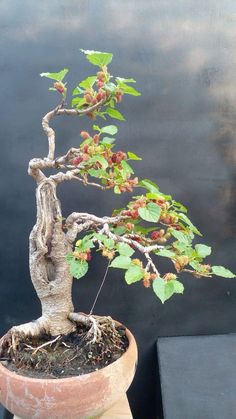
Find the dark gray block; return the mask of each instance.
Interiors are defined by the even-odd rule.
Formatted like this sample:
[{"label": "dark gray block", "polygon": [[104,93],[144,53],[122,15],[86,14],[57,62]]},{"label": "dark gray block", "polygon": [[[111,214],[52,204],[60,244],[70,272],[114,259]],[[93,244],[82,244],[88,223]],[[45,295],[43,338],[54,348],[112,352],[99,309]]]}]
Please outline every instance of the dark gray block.
[{"label": "dark gray block", "polygon": [[184,337],[158,338],[157,345],[163,405],[164,419],[236,419],[236,334],[223,335]]}]

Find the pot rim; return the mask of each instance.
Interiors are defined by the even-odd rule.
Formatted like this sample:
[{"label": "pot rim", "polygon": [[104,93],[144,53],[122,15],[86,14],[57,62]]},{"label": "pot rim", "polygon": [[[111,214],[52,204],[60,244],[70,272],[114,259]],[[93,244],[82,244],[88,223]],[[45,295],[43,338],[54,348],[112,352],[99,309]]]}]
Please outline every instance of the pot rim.
[{"label": "pot rim", "polygon": [[100,374],[103,370],[107,371],[112,368],[113,365],[123,361],[122,360],[129,354],[131,350],[131,346],[134,346],[137,353],[137,346],[136,341],[134,336],[128,328],[119,322],[115,320],[115,325],[121,325],[125,327],[125,332],[129,342],[129,345],[127,349],[118,359],[104,367],[86,374],[71,376],[73,377],[59,378],[38,378],[30,377],[26,375],[22,375],[10,370],[0,362],[0,375],[2,371],[7,371],[6,374],[14,379],[22,380],[22,381],[38,383],[40,382],[54,383],[52,382],[63,383],[69,383],[75,380],[83,379],[83,377],[87,377],[93,375],[93,377]]}]

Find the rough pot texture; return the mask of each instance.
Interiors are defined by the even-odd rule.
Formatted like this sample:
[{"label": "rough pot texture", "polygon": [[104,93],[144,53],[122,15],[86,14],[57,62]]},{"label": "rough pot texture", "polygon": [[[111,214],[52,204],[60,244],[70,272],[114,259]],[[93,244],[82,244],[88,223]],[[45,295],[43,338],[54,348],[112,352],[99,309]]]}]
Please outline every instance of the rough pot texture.
[{"label": "rough pot texture", "polygon": [[128,329],[125,330],[129,341],[129,346],[126,352],[116,361],[102,369],[92,373],[70,378],[60,379],[39,379],[22,376],[10,371],[0,363],[0,402],[11,412],[23,419],[78,419],[82,419],[95,417],[101,414],[111,407],[128,389],[133,379],[135,372],[137,360],[137,346],[134,337]]}]

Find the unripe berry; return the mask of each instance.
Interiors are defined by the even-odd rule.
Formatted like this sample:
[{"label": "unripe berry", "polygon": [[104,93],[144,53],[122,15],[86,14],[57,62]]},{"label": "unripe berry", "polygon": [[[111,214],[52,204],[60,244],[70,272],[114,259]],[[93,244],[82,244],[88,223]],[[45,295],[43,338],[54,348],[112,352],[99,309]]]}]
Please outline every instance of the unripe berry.
[{"label": "unripe berry", "polygon": [[128,231],[132,231],[134,227],[134,224],[130,223],[126,223],[126,228]]},{"label": "unripe berry", "polygon": [[178,276],[172,273],[166,273],[163,277],[163,278],[165,281],[176,280],[177,277]]},{"label": "unripe berry", "polygon": [[87,103],[91,103],[93,99],[92,95],[88,93],[84,95],[84,98]]},{"label": "unripe berry", "polygon": [[64,84],[61,82],[56,82],[54,83],[54,87],[60,94],[61,92],[61,94],[65,92],[66,89]]},{"label": "unripe berry", "polygon": [[81,137],[85,140],[89,138],[90,138],[90,136],[88,132],[84,131],[83,130],[80,134]]},{"label": "unripe berry", "polygon": [[140,260],[137,258],[132,260],[132,264],[135,265],[142,267],[142,263],[141,260]]},{"label": "unripe berry", "polygon": [[98,73],[97,71],[97,79],[101,81],[104,81],[106,77],[106,75],[103,71],[99,71]]},{"label": "unripe berry", "polygon": [[143,284],[145,288],[150,288],[151,285],[150,280],[151,279],[145,279],[144,277],[143,282]]}]

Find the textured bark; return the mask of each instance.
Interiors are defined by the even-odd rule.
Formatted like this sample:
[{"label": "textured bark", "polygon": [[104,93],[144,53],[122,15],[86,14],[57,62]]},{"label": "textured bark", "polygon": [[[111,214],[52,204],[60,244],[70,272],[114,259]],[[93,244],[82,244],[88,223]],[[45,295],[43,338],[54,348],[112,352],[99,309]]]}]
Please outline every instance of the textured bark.
[{"label": "textured bark", "polygon": [[55,182],[49,179],[45,179],[39,185],[36,191],[37,221],[30,235],[30,273],[33,284],[42,306],[42,317],[45,324],[46,331],[52,335],[62,334],[70,332],[75,328],[68,318],[69,313],[73,311],[73,305],[71,297],[72,278],[65,256],[72,249],[63,230],[60,203],[56,195],[56,186]]}]

